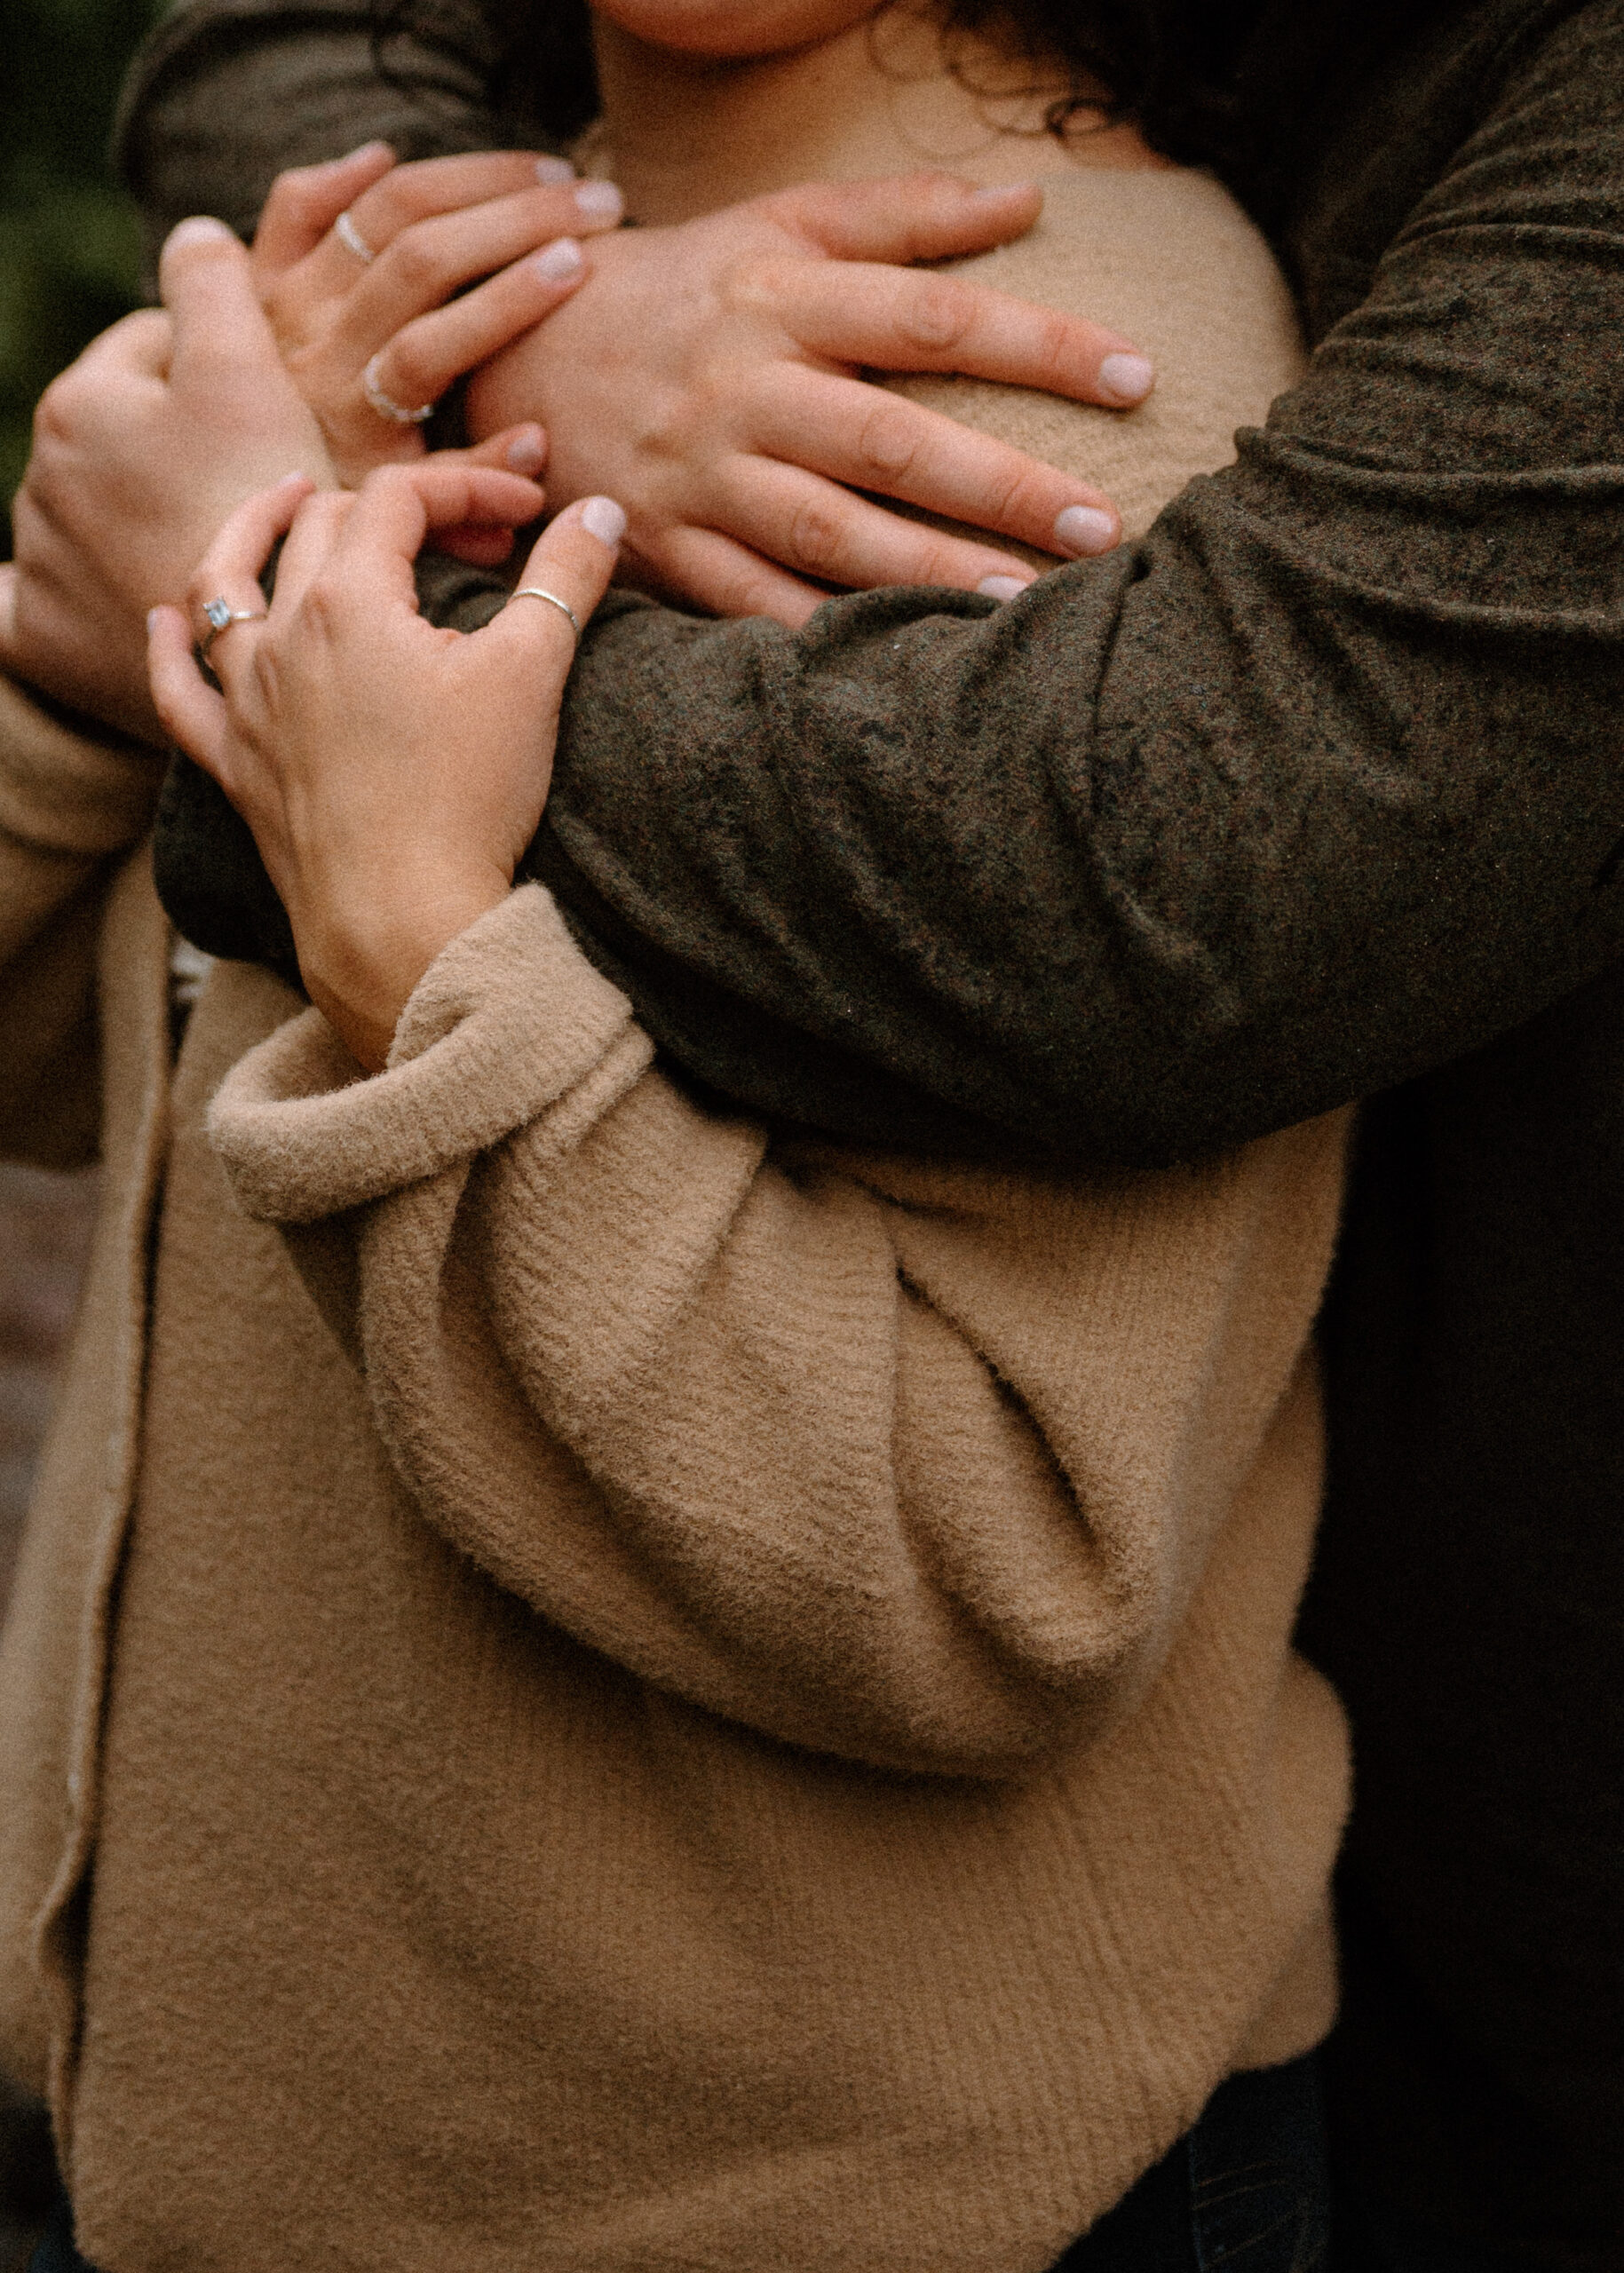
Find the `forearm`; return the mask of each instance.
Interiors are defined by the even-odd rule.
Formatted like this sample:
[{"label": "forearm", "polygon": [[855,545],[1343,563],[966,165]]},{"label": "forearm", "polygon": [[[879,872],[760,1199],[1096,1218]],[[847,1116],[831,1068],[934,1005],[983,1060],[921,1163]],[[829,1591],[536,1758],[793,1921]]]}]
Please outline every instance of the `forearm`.
[{"label": "forearm", "polygon": [[646,614],[600,627],[577,666],[540,865],[566,903],[589,907],[610,969],[654,1033],[701,1076],[757,1105],[848,1131],[929,1138],[935,1100],[971,1120],[937,1124],[947,1141],[1034,1141],[1074,1157],[1149,1161],[1200,1152],[1399,1080],[1516,1023],[1620,953],[1624,787],[1615,759],[1624,638],[1618,606],[1620,384],[1606,343],[1624,326],[1624,20],[1613,5],[1584,11],[1507,87],[1378,265],[1372,288],[1234,469],[1187,492],[1132,558],[1073,566],[985,622],[980,603],[906,592],[832,603],[803,638]]}]

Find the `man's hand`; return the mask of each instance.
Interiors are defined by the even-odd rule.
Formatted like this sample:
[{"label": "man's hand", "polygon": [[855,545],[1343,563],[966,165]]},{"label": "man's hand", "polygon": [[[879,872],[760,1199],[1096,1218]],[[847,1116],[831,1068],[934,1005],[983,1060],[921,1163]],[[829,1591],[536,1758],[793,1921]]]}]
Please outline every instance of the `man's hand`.
[{"label": "man's hand", "polygon": [[825,595],[813,582],[856,588],[929,582],[1008,593],[1034,574],[1023,560],[899,518],[857,493],[877,493],[1066,557],[1107,550],[1120,540],[1120,519],[1105,495],[1001,443],[861,380],[862,371],[947,371],[1028,386],[1109,407],[1128,408],[1149,392],[1151,368],[1121,336],[954,277],[899,265],[965,255],[1023,235],[1042,208],[1036,187],[979,190],[945,174],[895,181],[798,187],[676,227],[630,231],[596,242],[587,286],[471,380],[467,399],[472,432],[485,434],[522,416],[543,419],[552,436],[549,487],[556,502],[606,489],[627,507],[632,579],[725,615],[766,614],[798,627]]},{"label": "man's hand", "polygon": [[251,281],[247,253],[223,223],[200,219],[183,223],[170,235],[161,266],[164,309],[138,313],[100,337],[45,392],[36,415],[33,454],[13,507],[16,571],[0,601],[0,666],[67,704],[156,743],[165,739],[147,692],[146,614],[156,602],[178,599],[216,531],[244,498],[295,471],[330,487],[335,479],[316,424],[283,368]]}]

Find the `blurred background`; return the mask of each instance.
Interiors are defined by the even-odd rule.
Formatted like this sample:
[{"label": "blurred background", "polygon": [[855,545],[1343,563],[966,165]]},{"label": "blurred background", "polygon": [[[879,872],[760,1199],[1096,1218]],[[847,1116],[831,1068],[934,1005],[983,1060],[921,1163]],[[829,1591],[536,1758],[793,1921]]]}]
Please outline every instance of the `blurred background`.
[{"label": "blurred background", "polygon": [[[139,244],[133,216],[107,167],[106,146],[118,90],[131,54],[158,10],[153,0],[0,0],[0,493],[8,506],[25,463],[32,406],[48,380],[96,333],[135,304]],[[10,550],[8,513],[3,550]]]},{"label": "blurred background", "polygon": [[[136,303],[139,242],[132,214],[107,167],[106,147],[118,90],[131,51],[159,10],[154,0],[0,0],[0,558],[11,553],[10,502],[27,459],[32,408],[42,389],[90,338]],[[92,1197],[90,1183],[0,1163],[0,1612],[4,1607],[38,1448],[77,1294]],[[36,2111],[18,2103],[0,2079],[0,2273],[14,2273],[27,2260],[50,2170]]]}]

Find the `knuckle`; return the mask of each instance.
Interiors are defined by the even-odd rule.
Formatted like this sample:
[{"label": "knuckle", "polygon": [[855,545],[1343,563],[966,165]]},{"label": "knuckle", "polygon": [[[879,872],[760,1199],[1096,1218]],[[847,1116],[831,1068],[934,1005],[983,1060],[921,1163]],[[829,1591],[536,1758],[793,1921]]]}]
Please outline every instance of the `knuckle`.
[{"label": "knuckle", "polygon": [[976,298],[963,284],[946,277],[921,279],[904,313],[903,335],[914,344],[933,352],[944,352],[960,345],[974,320]]},{"label": "knuckle", "polygon": [[400,231],[392,241],[379,258],[389,263],[394,282],[414,295],[437,295],[446,287],[442,264],[432,241],[422,225],[414,225]]},{"label": "knuckle", "polygon": [[858,464],[863,472],[889,481],[904,478],[918,459],[920,442],[913,420],[900,405],[886,400],[867,412],[858,437]]},{"label": "knuckle", "polygon": [[1038,368],[1047,376],[1058,376],[1068,372],[1077,362],[1077,332],[1073,321],[1054,311],[1044,311],[1039,319],[1036,334],[1035,349]]},{"label": "knuckle", "polygon": [[804,572],[829,578],[836,577],[844,549],[844,534],[837,513],[821,500],[804,501],[796,510],[788,529],[786,550],[789,562]]}]

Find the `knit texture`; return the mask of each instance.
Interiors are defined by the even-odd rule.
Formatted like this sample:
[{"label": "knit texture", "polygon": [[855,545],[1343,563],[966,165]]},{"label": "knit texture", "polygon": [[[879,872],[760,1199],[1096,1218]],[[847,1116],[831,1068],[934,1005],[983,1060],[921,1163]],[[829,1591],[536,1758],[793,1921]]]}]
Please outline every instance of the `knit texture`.
[{"label": "knit texture", "polygon": [[[404,2270],[1039,2273],[1189,2126],[1224,2075],[1312,2045],[1335,2004],[1325,1889],[1346,1802],[1346,1739],[1335,1699],[1289,1648],[1319,1489],[1322,1430],[1308,1339],[1335,1233],[1344,1129],[1337,1115],[1166,1176],[1029,1176],[840,1150],[703,1108],[659,1066],[624,998],[580,954],[545,891],[524,887],[443,951],[408,1006],[385,1072],[365,1080],[319,1016],[265,970],[216,967],[170,1081],[162,1012],[167,939],[139,851],[107,897],[46,893],[44,833],[11,855],[39,915],[102,939],[110,1203],[98,1280],[0,1654],[0,2016],[6,2066],[51,2096],[83,2250],[108,2273],[332,2261]],[[1253,293],[1257,363],[1231,372],[1238,416],[1294,352],[1272,273],[1237,262],[1232,289]],[[1195,183],[1185,225],[1232,244],[1240,224]]]}]

